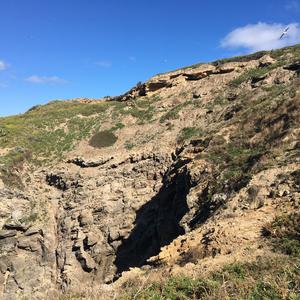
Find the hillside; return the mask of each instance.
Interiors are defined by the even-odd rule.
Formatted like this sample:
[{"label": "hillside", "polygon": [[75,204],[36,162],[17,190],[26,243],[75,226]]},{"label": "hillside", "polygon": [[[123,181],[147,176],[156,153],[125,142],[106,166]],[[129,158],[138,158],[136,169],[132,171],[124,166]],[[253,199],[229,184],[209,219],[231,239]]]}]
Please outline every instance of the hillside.
[{"label": "hillside", "polygon": [[0,299],[299,299],[300,295],[300,80],[300,45],[192,66],[155,76],[146,82],[138,84],[124,95],[97,100],[77,99],[66,101],[53,101],[46,105],[34,107],[23,114],[0,119]]}]

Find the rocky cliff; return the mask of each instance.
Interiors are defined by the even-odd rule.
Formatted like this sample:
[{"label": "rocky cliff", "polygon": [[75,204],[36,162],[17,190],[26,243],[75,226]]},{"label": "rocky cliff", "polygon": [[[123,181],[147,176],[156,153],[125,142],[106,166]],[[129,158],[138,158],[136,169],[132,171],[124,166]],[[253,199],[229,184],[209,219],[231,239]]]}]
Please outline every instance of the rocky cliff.
[{"label": "rocky cliff", "polygon": [[[77,99],[70,101],[53,101],[47,105],[34,107],[24,114],[0,119],[0,299],[56,299],[65,295],[76,298],[111,299],[124,296],[124,287],[130,286],[130,281],[142,281],[142,287],[150,277],[167,277],[182,274],[193,277],[216,270],[235,262],[256,261],[258,257],[282,255],[288,260],[294,259],[287,253],[275,253],[272,242],[279,238],[274,232],[274,221],[283,216],[298,216],[300,201],[300,96],[299,92],[300,46],[293,47],[194,66],[155,76],[145,83],[140,83],[124,95],[97,100]],[[296,238],[291,238],[297,250],[299,238],[299,222],[295,221]],[[137,290],[132,298],[148,299]],[[299,292],[299,285],[295,284],[289,293]]]}]

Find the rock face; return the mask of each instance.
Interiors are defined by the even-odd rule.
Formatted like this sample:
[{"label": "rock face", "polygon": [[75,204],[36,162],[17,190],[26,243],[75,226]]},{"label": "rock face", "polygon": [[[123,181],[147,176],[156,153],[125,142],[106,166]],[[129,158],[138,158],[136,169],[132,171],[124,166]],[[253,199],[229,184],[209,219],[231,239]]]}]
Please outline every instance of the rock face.
[{"label": "rock face", "polygon": [[[118,250],[123,240],[127,238],[132,228],[137,210],[158,192],[159,184],[171,161],[170,157],[157,153],[132,156],[117,164],[106,164],[97,169],[89,170],[85,168],[77,169],[80,174],[80,188],[75,186],[63,192],[63,198],[58,218],[63,222],[58,224],[61,235],[61,246],[58,255],[64,259],[60,268],[63,275],[62,284],[66,286],[70,284],[75,286],[84,280],[88,286],[95,280],[99,282],[111,282],[117,274],[118,265],[114,265]],[[77,181],[72,174],[65,174],[70,182]],[[77,266],[78,270],[75,275],[73,268]],[[77,274],[81,274],[79,279]]]},{"label": "rock face", "polygon": [[[299,171],[300,167],[299,144],[300,125],[298,62],[289,56],[278,59],[266,54],[237,59],[232,61],[200,65],[156,76],[145,83],[141,83],[123,95],[107,99],[105,109],[98,109],[99,103],[84,98],[79,102],[94,109],[91,115],[79,115],[68,124],[70,117],[61,122],[55,132],[67,132],[84,120],[96,123],[87,136],[80,136],[86,127],[79,127],[80,138],[74,142],[73,149],[64,152],[64,156],[40,166],[29,159],[1,172],[0,189],[0,299],[20,299],[25,296],[31,299],[56,299],[60,293],[79,292],[85,290],[98,291],[104,287],[114,289],[133,268],[160,268],[172,273],[179,268],[193,267],[199,273],[206,265],[215,265],[215,261],[241,258],[251,248],[255,254],[261,248],[260,237],[263,226],[280,212],[298,209],[300,201]],[[109,147],[94,148],[87,142],[100,127],[116,135],[117,141]],[[98,121],[102,113],[107,113],[105,120]],[[28,113],[37,113],[41,107]],[[3,150],[4,155],[11,152]]]}]

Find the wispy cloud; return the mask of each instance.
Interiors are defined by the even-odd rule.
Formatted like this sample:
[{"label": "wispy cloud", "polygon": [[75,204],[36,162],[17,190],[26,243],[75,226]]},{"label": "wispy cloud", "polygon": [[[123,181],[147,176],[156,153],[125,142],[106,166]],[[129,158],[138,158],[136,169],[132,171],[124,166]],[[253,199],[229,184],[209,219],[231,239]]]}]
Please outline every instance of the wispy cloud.
[{"label": "wispy cloud", "polygon": [[300,5],[299,1],[293,0],[289,1],[287,1],[285,5],[285,8],[287,11],[300,12]]},{"label": "wispy cloud", "polygon": [[[249,24],[243,27],[236,28],[232,31],[221,41],[221,45],[223,48],[240,49],[242,48],[248,51],[252,51],[269,50],[283,47],[295,44],[300,42],[300,32],[299,23],[283,24],[273,23],[271,24],[260,22],[256,24]],[[284,29],[289,26],[289,30],[287,35],[283,39],[279,39]]]},{"label": "wispy cloud", "polygon": [[31,76],[26,78],[25,81],[36,84],[64,84],[68,82],[68,81],[57,76],[43,76],[33,75]]},{"label": "wispy cloud", "polygon": [[4,70],[8,68],[8,64],[6,62],[2,60],[0,60],[0,71]]},{"label": "wispy cloud", "polygon": [[110,61],[102,60],[103,61],[98,61],[94,64],[96,64],[96,66],[103,68],[108,68],[112,67],[112,63]]},{"label": "wispy cloud", "polygon": [[129,59],[130,61],[135,62],[137,61],[135,60],[137,60],[135,56],[130,56]]}]

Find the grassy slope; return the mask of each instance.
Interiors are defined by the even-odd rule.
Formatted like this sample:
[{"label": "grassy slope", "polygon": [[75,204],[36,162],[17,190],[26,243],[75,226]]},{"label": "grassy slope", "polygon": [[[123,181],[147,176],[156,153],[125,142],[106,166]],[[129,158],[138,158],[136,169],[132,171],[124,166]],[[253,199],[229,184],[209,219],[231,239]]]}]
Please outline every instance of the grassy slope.
[{"label": "grassy slope", "polygon": [[[86,104],[75,101],[68,102],[54,101],[46,105],[34,107],[25,114],[2,118],[0,118],[0,142],[1,148],[8,148],[13,150],[9,154],[0,157],[0,165],[10,166],[24,158],[29,158],[36,163],[41,163],[53,160],[62,157],[64,153],[72,149],[75,143],[90,136],[94,132],[98,131],[105,119],[109,118],[116,120],[116,124],[122,120],[122,116],[129,114],[137,118],[137,124],[143,125],[146,121],[148,122],[155,118],[158,114],[155,110],[154,102],[160,101],[158,97],[151,99],[147,98],[142,100],[135,100],[135,106],[128,108],[125,103],[109,102],[103,102]],[[252,77],[267,74],[270,70],[286,63],[286,54],[294,55],[292,61],[298,61],[300,58],[300,47],[297,46],[274,51],[270,54],[279,61],[271,67],[267,67],[248,71],[243,74],[232,82],[232,86],[236,87],[245,81],[250,80]],[[177,119],[179,111],[189,106],[192,102],[188,98],[186,102],[170,109],[161,115],[159,119],[161,123],[171,119]],[[226,62],[247,60],[260,57],[262,53],[258,53],[244,57],[240,57],[214,62],[214,64],[220,64]],[[192,128],[181,131],[180,140],[185,139],[197,135],[197,130]],[[276,96],[289,88],[277,86],[269,92],[270,97]],[[219,104],[220,98],[211,104],[211,108]],[[254,103],[250,109],[255,110],[259,106]],[[249,111],[245,111],[244,115],[249,113]]]}]

